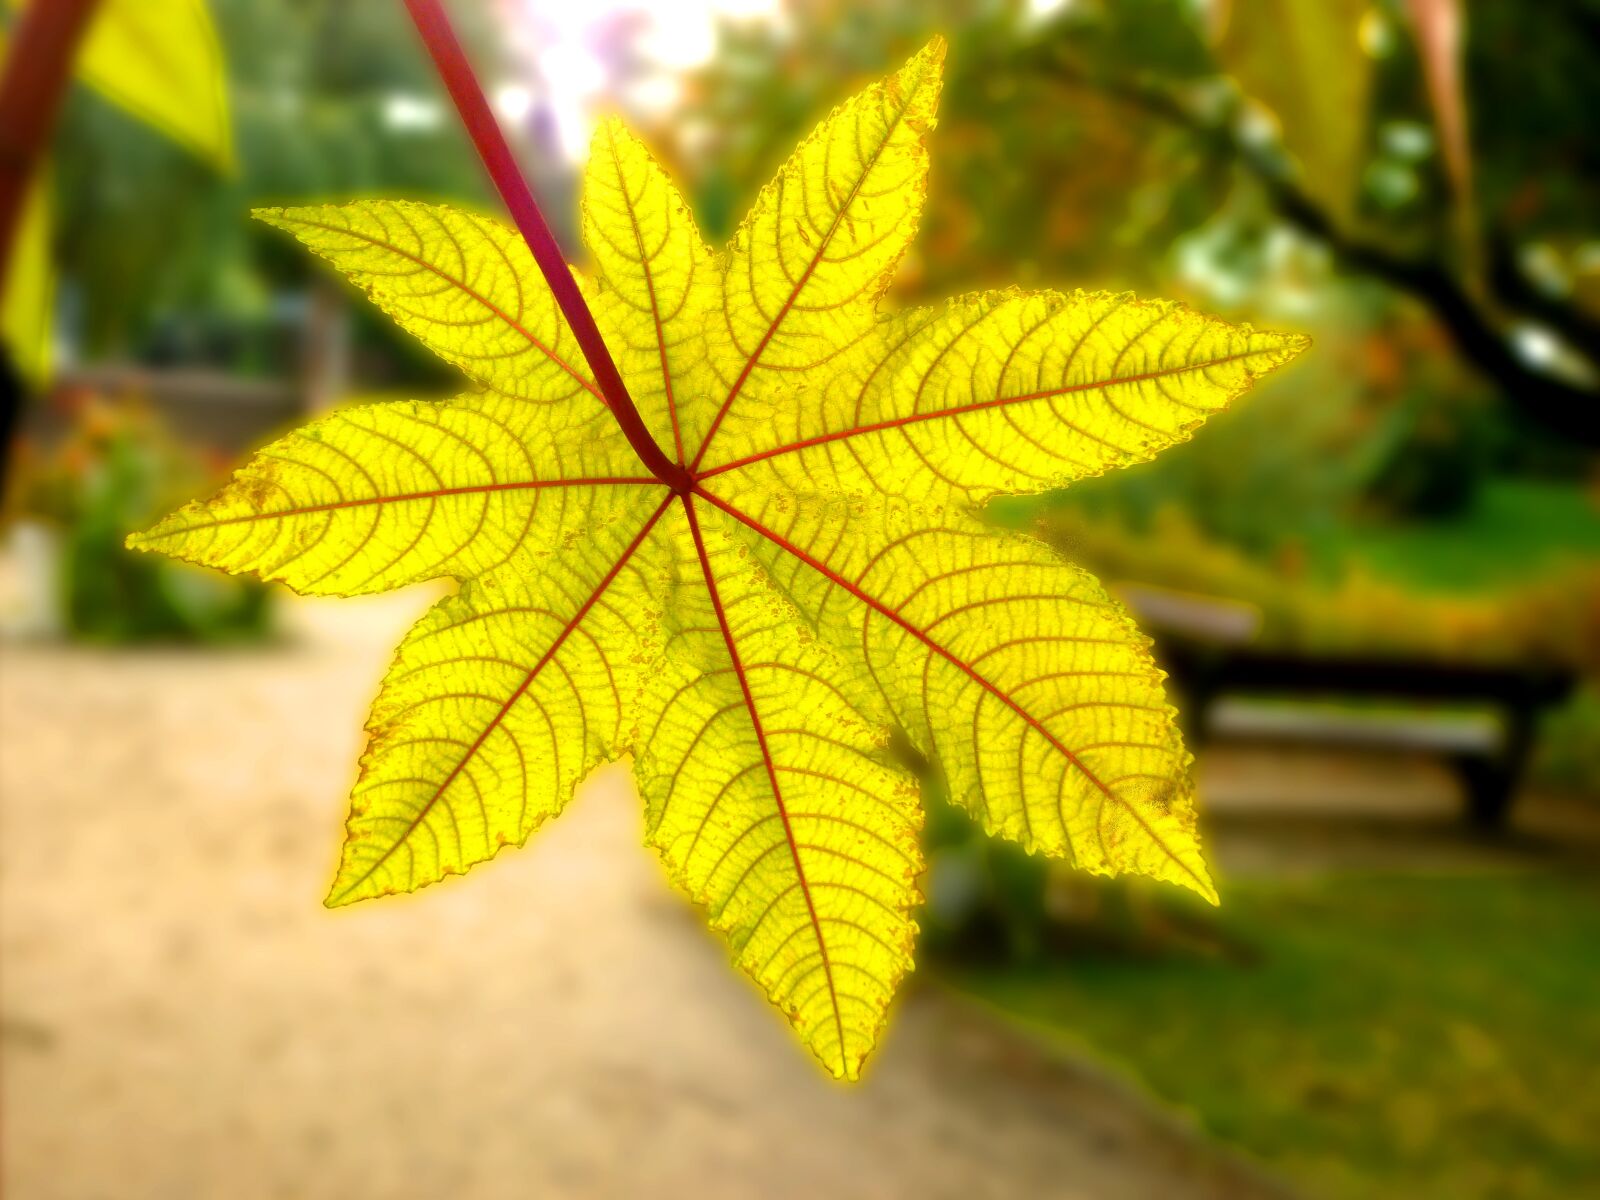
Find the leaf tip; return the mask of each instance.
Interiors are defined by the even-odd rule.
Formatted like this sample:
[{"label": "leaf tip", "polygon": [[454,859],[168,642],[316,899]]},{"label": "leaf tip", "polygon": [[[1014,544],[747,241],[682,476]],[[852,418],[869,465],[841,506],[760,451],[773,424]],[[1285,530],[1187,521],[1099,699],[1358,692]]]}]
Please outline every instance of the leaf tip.
[{"label": "leaf tip", "polygon": [[[603,155],[612,153],[619,136],[627,134],[627,126],[616,113],[606,113],[598,116],[594,124],[589,143],[589,156],[588,161],[591,167],[597,162],[603,160]],[[587,183],[587,172],[584,181]]]},{"label": "leaf tip", "polygon": [[598,115],[591,141],[591,147],[598,145],[601,137],[614,137],[619,134],[626,135],[632,131],[620,114],[613,112]]},{"label": "leaf tip", "polygon": [[1261,330],[1260,335],[1269,343],[1268,350],[1271,360],[1267,370],[1272,370],[1287,364],[1312,347],[1314,341],[1310,336],[1302,333],[1283,332],[1272,330]]},{"label": "leaf tip", "polygon": [[168,514],[146,528],[128,531],[124,536],[123,545],[127,549],[144,553],[164,553],[174,557],[180,557],[156,543],[166,536],[168,529],[177,515],[177,512]]},{"label": "leaf tip", "polygon": [[1213,881],[1203,865],[1198,870],[1195,880],[1187,885],[1194,892],[1214,907],[1220,907],[1220,896]]},{"label": "leaf tip", "polygon": [[346,881],[342,872],[331,884],[327,894],[322,901],[324,907],[330,910],[335,910],[352,905],[368,897],[357,894],[357,885]]},{"label": "leaf tip", "polygon": [[906,90],[907,94],[913,94],[924,86],[932,86],[935,100],[943,80],[943,67],[947,57],[948,43],[942,35],[935,35],[896,72],[895,78]]},{"label": "leaf tip", "polygon": [[1294,333],[1279,334],[1282,344],[1282,349],[1286,362],[1310,349],[1315,342],[1308,334]]},{"label": "leaf tip", "polygon": [[859,1083],[862,1075],[862,1067],[875,1045],[877,1039],[874,1033],[873,1044],[865,1050],[850,1052],[842,1045],[827,1052],[813,1043],[808,1043],[806,1047],[832,1083],[847,1087]]},{"label": "leaf tip", "polygon": [[241,164],[231,126],[225,123],[217,144],[203,155],[219,176],[227,182],[238,182],[242,177]]},{"label": "leaf tip", "polygon": [[290,209],[279,206],[258,206],[250,209],[249,214],[252,219],[274,227],[292,232],[289,216]]}]

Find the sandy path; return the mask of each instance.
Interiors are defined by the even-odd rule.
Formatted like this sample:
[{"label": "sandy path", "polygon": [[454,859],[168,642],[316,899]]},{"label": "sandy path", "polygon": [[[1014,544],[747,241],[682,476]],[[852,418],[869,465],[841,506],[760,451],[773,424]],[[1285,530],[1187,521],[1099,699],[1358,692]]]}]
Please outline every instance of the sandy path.
[{"label": "sandy path", "polygon": [[865,1086],[849,1091],[825,1082],[675,894],[645,849],[626,776],[614,768],[530,847],[418,896],[329,913],[322,908],[365,707],[394,639],[426,597],[296,607],[305,631],[288,650],[196,654],[6,647],[0,651],[0,995],[3,1014],[3,1188],[8,1199],[624,1196],[1050,1197],[1261,1196],[1269,1189],[1082,1065],[1043,1061],[1034,1050],[937,994],[913,992]]}]

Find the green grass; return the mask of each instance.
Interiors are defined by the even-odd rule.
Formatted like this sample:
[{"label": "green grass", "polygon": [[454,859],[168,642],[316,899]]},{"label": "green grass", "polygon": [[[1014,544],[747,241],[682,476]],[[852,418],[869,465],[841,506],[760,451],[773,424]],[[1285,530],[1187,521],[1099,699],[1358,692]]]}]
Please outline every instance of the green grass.
[{"label": "green grass", "polygon": [[1600,1176],[1600,879],[1569,875],[1359,876],[1291,883],[1237,883],[1226,889],[1221,932],[1246,955],[1139,960],[1093,955],[1042,967],[964,969],[955,984],[1055,1038],[1067,1039],[1130,1072],[1164,1101],[1193,1113],[1202,1126],[1317,1196],[1522,1197],[1595,1196]]},{"label": "green grass", "polygon": [[1600,560],[1600,503],[1571,484],[1506,479],[1486,483],[1472,511],[1455,520],[1432,523],[1345,526],[1315,540],[1311,550],[1325,570],[1336,572],[1346,564],[1361,566],[1378,578],[1424,591],[1461,593],[1490,592],[1522,583],[1571,562]]}]

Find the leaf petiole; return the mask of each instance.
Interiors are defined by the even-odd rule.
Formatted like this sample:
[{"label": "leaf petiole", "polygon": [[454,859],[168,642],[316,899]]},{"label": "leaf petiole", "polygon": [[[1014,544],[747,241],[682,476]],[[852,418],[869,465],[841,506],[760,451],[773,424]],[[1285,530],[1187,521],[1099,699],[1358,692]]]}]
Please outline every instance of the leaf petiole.
[{"label": "leaf petiole", "polygon": [[680,494],[686,494],[693,481],[686,467],[672,461],[650,435],[619,373],[584,298],[489,105],[440,0],[405,0],[406,7],[496,188],[513,218],[582,350],[605,401],[641,462],[659,479]]}]

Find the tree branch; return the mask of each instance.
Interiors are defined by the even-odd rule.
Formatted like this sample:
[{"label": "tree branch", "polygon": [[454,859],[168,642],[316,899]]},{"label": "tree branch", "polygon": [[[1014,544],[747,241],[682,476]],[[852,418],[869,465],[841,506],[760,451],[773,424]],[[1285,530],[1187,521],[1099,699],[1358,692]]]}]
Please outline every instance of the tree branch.
[{"label": "tree branch", "polygon": [[31,178],[46,150],[70,76],[76,50],[99,0],[53,0],[28,5],[16,22],[0,76],[0,289],[8,278],[12,247]]},{"label": "tree branch", "polygon": [[1554,328],[1590,361],[1600,363],[1600,322],[1575,305],[1566,303],[1539,287],[1525,272],[1517,260],[1515,242],[1504,229],[1495,229],[1488,238],[1488,281],[1495,294],[1507,307],[1526,314]]},{"label": "tree branch", "polygon": [[[1447,331],[1459,354],[1499,387],[1507,399],[1551,431],[1600,449],[1600,393],[1537,371],[1514,354],[1493,317],[1461,281],[1437,261],[1405,257],[1340,229],[1327,210],[1290,178],[1276,161],[1239,138],[1229,123],[1203,119],[1168,90],[1139,80],[1098,78],[1086,74],[1058,54],[1048,56],[1048,70],[1065,85],[1094,90],[1184,130],[1231,159],[1255,178],[1280,216],[1304,234],[1324,244],[1348,268],[1379,279],[1423,304]],[[1505,276],[1497,275],[1497,295],[1510,307],[1551,325],[1567,336],[1583,327],[1584,319],[1573,313],[1558,321],[1550,318],[1550,308],[1560,302],[1542,296],[1538,305],[1528,304],[1530,288],[1507,290]],[[1574,338],[1574,348],[1592,359],[1592,341]]]},{"label": "tree branch", "polygon": [[[16,21],[0,73],[0,297],[4,296],[9,280],[15,242],[31,181],[47,149],[67,86],[78,46],[97,7],[98,0],[43,0],[29,5]],[[15,431],[20,422],[24,391],[23,381],[8,347],[0,342],[0,487],[6,483]]]}]

